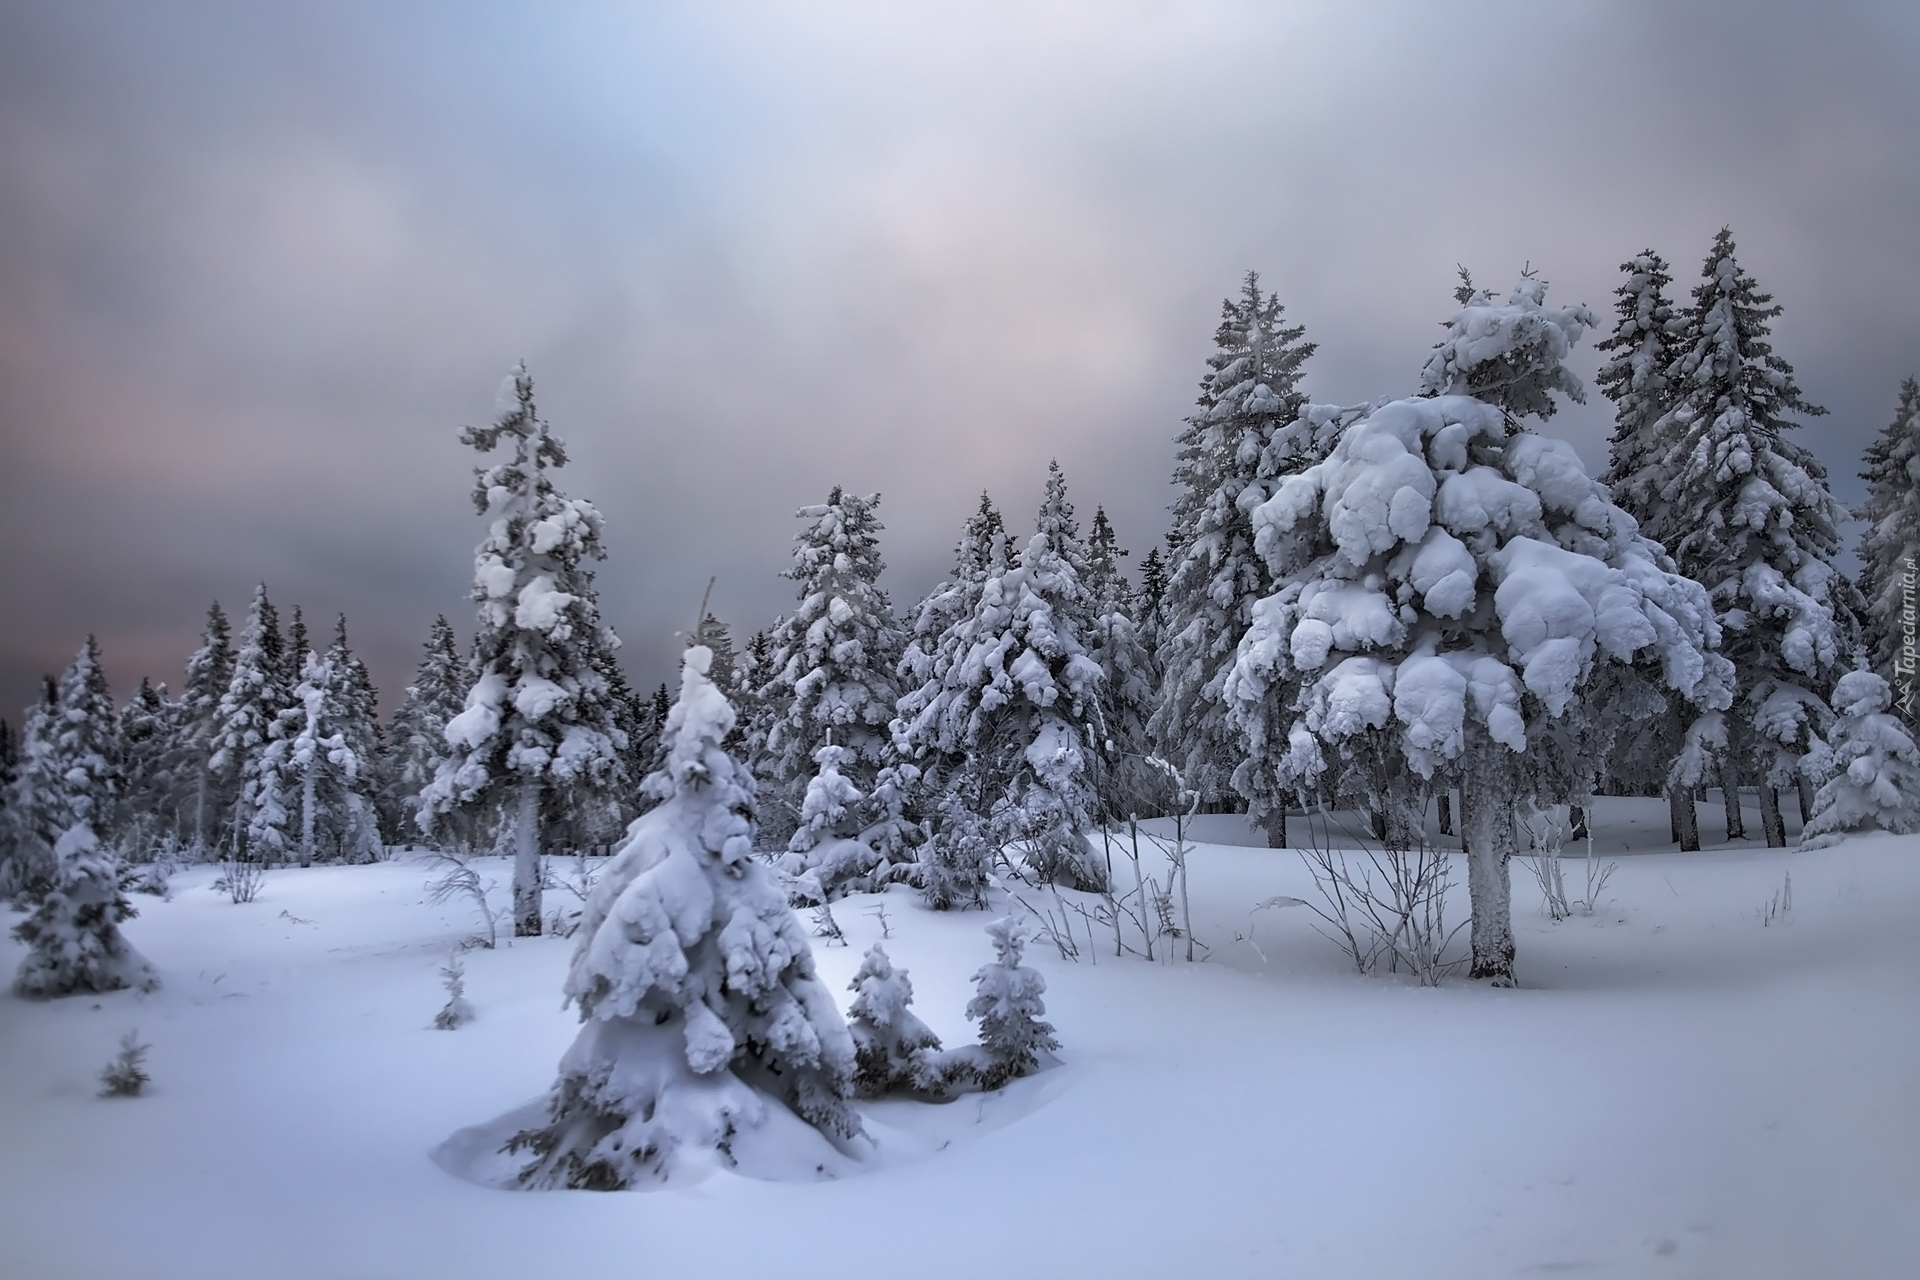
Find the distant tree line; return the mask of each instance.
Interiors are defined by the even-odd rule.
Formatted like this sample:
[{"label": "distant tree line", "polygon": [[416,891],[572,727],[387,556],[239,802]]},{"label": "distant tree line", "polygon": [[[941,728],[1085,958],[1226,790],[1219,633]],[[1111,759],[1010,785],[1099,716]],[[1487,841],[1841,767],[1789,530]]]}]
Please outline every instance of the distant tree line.
[{"label": "distant tree line", "polygon": [[[1599,386],[1616,410],[1608,464],[1600,478],[1536,426],[1584,390],[1563,360],[1600,318],[1583,306],[1552,307],[1531,273],[1499,300],[1462,273],[1453,311],[1410,396],[1345,407],[1311,402],[1299,387],[1314,346],[1252,272],[1224,308],[1195,409],[1179,431],[1171,528],[1130,573],[1104,508],[1083,526],[1055,463],[1030,535],[1016,537],[987,493],[961,529],[950,574],[902,614],[881,585],[879,497],[836,488],[800,513],[791,566],[796,605],[736,650],[729,627],[705,611],[692,639],[713,651],[712,678],[740,713],[728,745],[754,774],[759,841],[802,899],[909,881],[937,908],[976,904],[1006,850],[1048,881],[1099,889],[1108,871],[1088,835],[1104,824],[1181,808],[1243,809],[1283,846],[1289,816],[1323,804],[1367,813],[1377,839],[1417,840],[1430,803],[1465,840],[1474,910],[1474,973],[1511,980],[1505,873],[1518,807],[1564,803],[1582,811],[1596,794],[1665,795],[1680,846],[1699,847],[1698,800],[1718,786],[1729,838],[1745,835],[1739,795],[1756,793],[1766,842],[1785,845],[1784,794],[1808,828],[1915,825],[1913,585],[1920,540],[1920,383],[1905,381],[1894,420],[1867,449],[1858,580],[1836,568],[1843,511],[1795,427],[1818,414],[1769,340],[1780,309],[1741,266],[1723,229],[1686,304],[1673,300],[1667,263],[1650,249],[1625,262]],[[91,638],[1,746],[6,891],[29,898],[58,872],[51,850],[66,829],[85,823],[128,860],[215,857],[273,863],[367,860],[416,841],[514,854],[516,932],[539,932],[542,853],[607,843],[667,790],[651,782],[672,733],[665,687],[639,695],[625,681],[593,587],[592,562],[604,556],[600,512],[554,485],[566,457],[519,369],[499,421],[462,437],[482,455],[472,499],[487,528],[475,556],[476,635],[463,653],[445,617],[434,620],[414,682],[386,724],[341,618],[326,646],[310,642],[298,609],[285,632],[262,585],[236,642],[216,603],[177,697],[147,683],[116,709]]]}]

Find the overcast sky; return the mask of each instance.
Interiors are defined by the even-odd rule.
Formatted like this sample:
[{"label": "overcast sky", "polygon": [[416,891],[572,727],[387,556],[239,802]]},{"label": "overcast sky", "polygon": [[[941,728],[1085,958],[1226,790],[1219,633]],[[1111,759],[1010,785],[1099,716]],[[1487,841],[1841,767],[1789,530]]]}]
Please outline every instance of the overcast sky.
[{"label": "overcast sky", "polygon": [[[1456,262],[1501,288],[1527,263],[1551,281],[1550,302],[1583,300],[1609,315],[1622,260],[1651,245],[1689,290],[1716,229],[1731,224],[1743,264],[1787,307],[1774,336],[1810,399],[1833,411],[1802,434],[1853,502],[1862,447],[1892,416],[1900,378],[1920,368],[1920,12],[1916,4],[1118,4],[189,4],[0,0],[0,709],[10,720],[92,629],[120,697],[144,674],[174,684],[213,598],[238,619],[256,580],[322,628],[343,610],[390,707],[437,612],[471,632],[472,464],[458,429],[490,419],[501,374],[524,357],[544,412],[573,454],[559,482],[606,513],[610,551],[599,584],[636,684],[664,680],[705,585],[742,638],[787,606],[792,511],[836,485],[882,493],[889,590],[903,606],[932,586],[983,487],[1024,532],[1055,456],[1084,519],[1101,503],[1140,552],[1164,530],[1173,437],[1192,402],[1224,298],[1253,267],[1320,346],[1304,382],[1314,399],[1350,402],[1409,390],[1450,303]],[[1547,424],[1601,466],[1611,418],[1599,397]]]}]

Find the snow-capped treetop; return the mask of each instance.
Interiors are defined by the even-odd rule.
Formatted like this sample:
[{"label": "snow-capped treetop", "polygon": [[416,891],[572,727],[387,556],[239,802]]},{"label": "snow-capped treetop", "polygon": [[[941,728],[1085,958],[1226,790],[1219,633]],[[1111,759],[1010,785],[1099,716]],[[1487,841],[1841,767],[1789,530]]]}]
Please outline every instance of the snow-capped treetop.
[{"label": "snow-capped treetop", "polygon": [[[1515,418],[1530,415],[1548,419],[1557,409],[1551,393],[1559,393],[1580,404],[1585,401],[1583,385],[1565,366],[1564,359],[1585,331],[1597,325],[1595,314],[1583,304],[1550,309],[1545,306],[1546,281],[1524,272],[1503,306],[1494,304],[1485,292],[1473,290],[1447,324],[1447,336],[1436,345],[1421,374],[1418,393],[1425,396],[1454,395],[1471,396],[1504,409]],[[1463,271],[1463,290],[1472,288]]]},{"label": "snow-capped treetop", "polygon": [[188,659],[180,700],[183,718],[205,751],[205,742],[211,736],[220,701],[230,684],[235,654],[231,646],[228,620],[217,601],[210,606],[201,644]]},{"label": "snow-capped treetop", "polygon": [[54,740],[55,757],[63,785],[68,821],[103,829],[112,821],[123,778],[120,756],[119,721],[99,659],[99,651],[94,636],[90,633],[61,677],[58,688],[59,727]]},{"label": "snow-capped treetop", "polygon": [[877,538],[882,526],[873,514],[879,495],[855,496],[835,485],[826,503],[802,508],[796,515],[808,523],[796,537],[792,566],[785,574],[798,584],[799,605],[769,635],[769,674],[758,696],[774,717],[767,732],[765,770],[777,785],[790,785],[810,774],[809,761],[827,737],[853,754],[848,768],[863,788],[893,756],[888,730],[899,694],[895,673],[905,645],[902,628],[878,579],[884,569]]},{"label": "snow-capped treetop", "polygon": [[1892,676],[1905,635],[1901,616],[1909,601],[1903,581],[1920,558],[1920,382],[1910,377],[1903,382],[1895,418],[1866,449],[1866,500],[1855,515],[1866,522],[1857,551],[1862,565],[1859,587],[1864,597],[1871,666],[1886,676]]},{"label": "snow-capped treetop", "polygon": [[[336,725],[345,745],[353,754],[361,777],[371,779],[373,766],[381,752],[382,736],[378,715],[378,695],[365,664],[349,647],[345,615],[337,615],[334,637],[325,655],[326,662],[332,670],[336,688],[334,697]],[[303,658],[303,679],[306,664]]]},{"label": "snow-capped treetop", "polygon": [[449,753],[444,728],[463,709],[468,679],[452,627],[443,614],[435,617],[414,680],[393,715],[387,734],[384,761],[386,801],[393,813],[410,815],[417,806],[419,794],[436,774],[439,761]]},{"label": "snow-capped treetop", "polygon": [[1029,540],[1016,563],[984,579],[975,611],[952,626],[953,662],[937,685],[906,695],[901,704],[904,728],[896,727],[895,736],[910,753],[963,753],[978,742],[988,717],[1016,702],[1079,721],[1098,713],[1095,697],[1103,675],[1087,653],[1084,636],[1092,603],[1077,571],[1086,561],[1057,464],[1052,465],[1040,515],[1040,530]]},{"label": "snow-capped treetop", "polygon": [[939,584],[911,611],[908,641],[897,670],[902,686],[909,696],[914,689],[944,676],[944,662],[952,656],[943,646],[953,625],[971,616],[978,602],[979,587],[985,580],[1003,571],[1011,556],[1003,519],[987,492],[982,492],[978,510],[966,520],[955,554],[955,567],[949,578]]},{"label": "snow-capped treetop", "polygon": [[1642,494],[1643,469],[1663,454],[1652,431],[1672,404],[1669,371],[1686,326],[1665,293],[1672,280],[1665,261],[1650,248],[1620,266],[1626,278],[1616,291],[1616,323],[1612,334],[1595,345],[1611,355],[1595,381],[1616,408],[1606,479],[1618,503],[1638,520],[1649,507],[1651,495]]},{"label": "snow-capped treetop", "polygon": [[274,720],[290,701],[290,688],[282,682],[282,640],[278,627],[278,616],[262,582],[256,588],[232,667],[230,679],[218,705],[208,768],[219,777],[236,779],[265,745]]}]

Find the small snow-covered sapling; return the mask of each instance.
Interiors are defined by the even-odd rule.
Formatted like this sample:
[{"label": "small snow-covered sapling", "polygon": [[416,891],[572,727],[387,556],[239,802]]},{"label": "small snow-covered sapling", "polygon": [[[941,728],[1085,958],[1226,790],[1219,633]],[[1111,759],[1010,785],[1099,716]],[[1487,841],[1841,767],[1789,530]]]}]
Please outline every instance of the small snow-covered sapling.
[{"label": "small snow-covered sapling", "polygon": [[464,998],[464,967],[457,952],[449,956],[449,962],[439,971],[448,997],[446,1005],[437,1013],[433,1024],[436,1029],[453,1030],[473,1020],[476,1015],[472,1005]]},{"label": "small snow-covered sapling", "polygon": [[979,1074],[982,1089],[997,1089],[1013,1078],[1027,1075],[1038,1069],[1042,1053],[1049,1056],[1060,1046],[1051,1024],[1043,1021],[1045,981],[1041,974],[1020,964],[1028,937],[1019,920],[1004,916],[985,927],[995,947],[996,959],[975,973],[976,994],[967,1006],[966,1017],[980,1024],[980,1047],[984,1055]]},{"label": "small snow-covered sapling", "polygon": [[1889,713],[1892,694],[1884,678],[1867,671],[1855,671],[1837,680],[1831,701],[1836,720],[1828,749],[1813,765],[1825,779],[1814,799],[1814,813],[1801,833],[1801,848],[1813,849],[1835,844],[1847,833],[1874,829],[1902,835],[1920,831],[1920,749],[1900,719]]},{"label": "small snow-covered sapling", "polygon": [[121,1037],[119,1053],[100,1073],[101,1086],[98,1097],[137,1097],[151,1080],[144,1068],[144,1059],[151,1046],[138,1041],[137,1030],[130,1030]]},{"label": "small snow-covered sapling", "polygon": [[861,966],[848,988],[856,993],[848,1011],[848,1027],[855,1045],[854,1088],[857,1096],[874,1099],[895,1092],[945,1093],[945,1084],[936,1056],[942,1042],[908,1007],[912,1000],[912,986],[904,969],[895,968],[883,947],[877,943],[866,952]]}]

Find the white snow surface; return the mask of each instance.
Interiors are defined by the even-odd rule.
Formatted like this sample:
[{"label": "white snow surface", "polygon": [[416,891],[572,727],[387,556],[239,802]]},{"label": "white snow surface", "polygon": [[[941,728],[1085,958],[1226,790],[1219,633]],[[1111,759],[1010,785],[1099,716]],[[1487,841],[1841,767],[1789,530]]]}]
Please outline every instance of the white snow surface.
[{"label": "white snow surface", "polygon": [[[946,1104],[860,1103],[866,1126],[919,1158],[839,1180],[763,1181],[719,1171],[694,1186],[644,1193],[494,1191],[446,1174],[429,1154],[459,1128],[543,1091],[579,1025],[560,997],[573,941],[540,937],[463,955],[475,1022],[452,1033],[432,1029],[447,953],[473,926],[459,904],[428,905],[418,862],[275,870],[252,905],[210,891],[213,867],[182,871],[172,901],[146,900],[125,933],[163,974],[161,989],[37,1002],[0,998],[0,1270],[12,1280],[513,1277],[613,1274],[828,1277],[1504,1277],[1903,1277],[1920,1249],[1920,1094],[1920,837],[1873,834],[1809,853],[1740,845],[1667,853],[1665,801],[1600,799],[1594,814],[1602,853],[1623,855],[1597,914],[1550,924],[1522,867],[1514,867],[1519,990],[1493,991],[1456,979],[1437,989],[1351,974],[1302,910],[1251,911],[1269,897],[1313,895],[1297,854],[1257,848],[1243,818],[1197,818],[1190,874],[1196,930],[1211,958],[1193,965],[1099,956],[1071,964],[1037,940],[1024,961],[1043,972],[1062,1063],[995,1093]],[[887,910],[887,952],[913,975],[916,1013],[951,1046],[968,1043],[968,978],[989,956],[978,912],[931,913],[900,887],[835,904],[851,946],[815,947],[822,983],[841,1001]],[[99,1100],[95,1075],[133,1027],[152,1045],[148,1095]],[[1792,874],[1792,910],[1768,923],[1761,910]],[[1718,795],[1700,808],[1708,839],[1718,826]],[[3,941],[0,970],[17,966],[23,948]],[[481,864],[504,887],[507,864]]]}]

